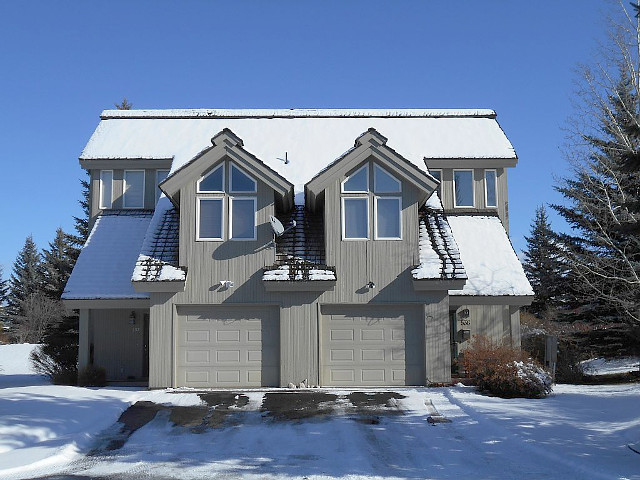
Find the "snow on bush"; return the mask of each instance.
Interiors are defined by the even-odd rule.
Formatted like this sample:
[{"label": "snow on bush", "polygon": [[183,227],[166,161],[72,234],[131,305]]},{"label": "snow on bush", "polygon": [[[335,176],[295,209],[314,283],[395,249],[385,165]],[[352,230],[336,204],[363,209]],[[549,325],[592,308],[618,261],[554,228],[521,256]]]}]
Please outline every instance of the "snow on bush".
[{"label": "snow on bush", "polygon": [[479,389],[505,398],[519,397],[532,398],[541,398],[552,392],[552,380],[549,374],[530,357],[528,353],[518,348],[493,342],[487,336],[474,336],[470,347],[464,352],[462,362],[470,378],[474,380]]}]

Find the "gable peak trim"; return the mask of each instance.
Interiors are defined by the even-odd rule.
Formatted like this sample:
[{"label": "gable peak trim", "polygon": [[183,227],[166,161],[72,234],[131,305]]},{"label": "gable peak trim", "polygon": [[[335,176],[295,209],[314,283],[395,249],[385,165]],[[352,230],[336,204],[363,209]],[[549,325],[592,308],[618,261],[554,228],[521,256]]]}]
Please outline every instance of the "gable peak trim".
[{"label": "gable peak trim", "polygon": [[239,137],[231,130],[229,128],[225,128],[211,138],[211,142],[214,147],[219,145],[221,146],[225,145],[231,148],[236,146],[243,147],[244,145],[243,140]]},{"label": "gable peak trim", "polygon": [[377,131],[375,128],[371,127],[369,129],[356,138],[355,142],[354,147],[373,145],[374,146],[379,146],[386,145],[388,139]]}]

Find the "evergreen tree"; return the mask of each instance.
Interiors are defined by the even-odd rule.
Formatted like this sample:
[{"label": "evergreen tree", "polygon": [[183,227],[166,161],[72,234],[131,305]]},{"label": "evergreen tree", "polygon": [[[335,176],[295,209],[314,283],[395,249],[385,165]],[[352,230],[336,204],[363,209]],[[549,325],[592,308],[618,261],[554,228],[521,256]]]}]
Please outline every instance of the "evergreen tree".
[{"label": "evergreen tree", "polygon": [[126,97],[123,97],[123,100],[118,104],[119,103],[114,103],[114,106],[119,110],[129,110],[131,109],[133,105],[130,103],[128,101]]},{"label": "evergreen tree", "polygon": [[72,244],[71,237],[58,228],[54,240],[49,244],[49,248],[43,251],[44,288],[45,292],[52,298],[60,300],[65,286],[73,268],[77,257],[75,249]]},{"label": "evergreen tree", "polygon": [[7,298],[8,290],[8,281],[3,279],[3,269],[0,265],[0,328],[1,328],[5,318],[5,303]]},{"label": "evergreen tree", "polygon": [[9,281],[9,293],[7,297],[7,314],[11,317],[17,318],[24,315],[23,306],[23,302],[27,299],[29,295],[42,291],[44,284],[44,278],[41,257],[31,235],[26,238],[23,249],[19,252],[13,267],[13,272]]},{"label": "evergreen tree", "polygon": [[2,308],[5,302],[6,302],[8,291],[8,287],[7,280],[3,280],[3,269],[1,265],[0,267],[0,312],[2,312]]},{"label": "evergreen tree", "polygon": [[90,201],[90,186],[88,180],[82,178],[81,182],[82,192],[82,197],[78,202],[82,208],[82,216],[78,217],[74,216],[74,227],[76,234],[67,236],[71,247],[69,254],[73,259],[74,265],[82,248],[88,237],[89,233]]},{"label": "evergreen tree", "polygon": [[585,78],[590,88],[589,105],[593,124],[580,124],[578,133],[581,144],[574,147],[572,161],[573,177],[564,179],[554,188],[565,197],[565,204],[551,206],[571,225],[572,233],[560,235],[561,252],[565,257],[578,292],[584,303],[599,304],[618,311],[621,319],[640,323],[640,208],[640,170],[631,168],[633,158],[640,152],[640,110],[637,72],[633,78],[627,69],[623,68],[618,72],[617,81],[602,92],[603,84],[588,73]]},{"label": "evergreen tree", "polygon": [[545,206],[543,205],[536,209],[534,221],[531,225],[531,235],[525,238],[528,249],[524,251],[525,261],[523,265],[526,275],[534,290],[535,298],[528,310],[534,314],[539,316],[552,309],[563,305],[563,298],[567,292],[567,281],[564,266],[558,255],[555,239],[555,234],[551,228]]}]

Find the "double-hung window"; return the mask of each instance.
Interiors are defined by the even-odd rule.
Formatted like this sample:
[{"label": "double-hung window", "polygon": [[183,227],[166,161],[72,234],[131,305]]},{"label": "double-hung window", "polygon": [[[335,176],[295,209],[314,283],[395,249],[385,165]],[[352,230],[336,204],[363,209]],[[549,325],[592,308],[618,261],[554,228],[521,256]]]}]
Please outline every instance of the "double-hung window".
[{"label": "double-hung window", "polygon": [[486,207],[497,207],[497,174],[496,170],[485,170],[485,203]]},{"label": "double-hung window", "polygon": [[[226,167],[223,163],[202,177],[197,183],[197,215],[196,236],[197,240],[215,240],[220,241],[226,238],[233,240],[253,240],[257,238],[256,232],[257,192],[257,182],[239,167],[229,162]],[[229,226],[225,233],[225,225]]]},{"label": "double-hung window", "polygon": [[125,170],[123,178],[123,208],[144,208],[145,188],[145,170]]},{"label": "double-hung window", "polygon": [[454,207],[474,207],[474,191],[473,170],[453,170],[454,198]]},{"label": "double-hung window", "polygon": [[374,227],[374,240],[397,240],[402,238],[401,217],[402,206],[401,191],[401,182],[375,163],[367,163],[347,177],[342,183],[341,187],[342,195],[342,236],[344,240],[368,240],[370,236],[370,223],[372,218]]}]

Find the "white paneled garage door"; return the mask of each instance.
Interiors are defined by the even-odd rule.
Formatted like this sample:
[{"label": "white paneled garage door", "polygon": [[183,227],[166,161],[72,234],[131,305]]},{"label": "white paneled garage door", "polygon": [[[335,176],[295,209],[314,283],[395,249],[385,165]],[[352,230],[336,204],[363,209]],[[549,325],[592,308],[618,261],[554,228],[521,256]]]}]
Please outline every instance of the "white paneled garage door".
[{"label": "white paneled garage door", "polygon": [[178,307],[178,318],[176,327],[175,364],[176,386],[201,387],[254,387],[279,385],[279,317],[277,307],[206,306],[208,307]]},{"label": "white paneled garage door", "polygon": [[419,306],[362,305],[358,306],[326,305],[321,308],[322,315],[321,322],[320,373],[322,385],[333,386],[358,386],[421,385],[425,382],[424,363],[424,330]]}]

